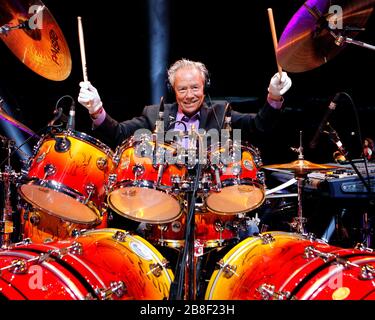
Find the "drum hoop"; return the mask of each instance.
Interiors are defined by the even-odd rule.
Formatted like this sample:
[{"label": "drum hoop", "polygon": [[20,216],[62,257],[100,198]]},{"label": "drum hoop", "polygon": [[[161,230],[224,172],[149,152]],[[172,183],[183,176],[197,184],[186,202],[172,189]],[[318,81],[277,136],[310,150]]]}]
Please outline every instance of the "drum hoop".
[{"label": "drum hoop", "polygon": [[[39,264],[45,267],[61,280],[66,286],[66,287],[70,289],[66,291],[70,292],[70,294],[72,298],[78,297],[80,300],[84,300],[86,298],[74,283],[73,281],[59,270],[53,265],[51,263],[44,261],[43,261]],[[12,251],[8,251],[0,252],[0,256],[13,256],[20,257],[26,259],[30,259],[34,258],[39,255],[32,255],[20,252],[16,252],[19,250],[27,250],[27,247],[16,247],[17,251],[16,250]]]},{"label": "drum hoop", "polygon": [[[118,154],[122,154],[123,151],[135,146],[136,143],[140,143],[140,141],[136,140],[135,140],[134,136],[132,136],[129,138],[124,140],[116,149],[114,155],[115,153],[115,158]],[[175,149],[173,150],[177,149],[173,147],[173,144],[165,141],[161,144],[158,145],[161,146],[165,146]],[[150,142],[152,142],[151,140]]]},{"label": "drum hoop", "polygon": [[[258,182],[251,179],[246,178],[240,180],[239,184],[237,179],[230,178],[232,179],[227,179],[222,182],[222,185],[225,187],[236,185],[256,185],[260,187],[258,189],[262,190],[263,197],[259,203],[248,209],[241,211],[240,211],[233,213],[228,213],[223,211],[219,211],[214,209],[207,205],[207,208],[214,213],[221,215],[233,215],[246,213],[252,210],[254,210],[260,207],[264,202],[266,198],[265,195],[264,189],[264,185]],[[209,193],[206,198],[209,198],[211,195],[211,193]],[[216,194],[216,191],[215,193],[212,194]]]},{"label": "drum hoop", "polygon": [[[182,201],[177,198],[175,199],[179,202],[180,206],[180,210],[176,216],[172,218],[166,220],[158,221],[141,219],[137,219],[137,218],[131,215],[129,215],[121,211],[114,206],[110,200],[110,193],[107,198],[107,203],[110,208],[118,214],[122,216],[131,220],[139,222],[143,222],[151,224],[164,224],[172,222],[176,220],[181,216],[183,212]],[[157,190],[161,192],[163,191],[159,190]]]},{"label": "drum hoop", "polygon": [[[45,187],[52,190],[66,195],[72,198],[78,202],[84,205],[86,198],[79,192],[63,184],[58,183],[53,180],[33,179],[26,183],[25,183],[18,187],[19,192],[23,198],[28,202],[34,205],[38,209],[57,218],[67,221],[79,224],[89,225],[93,225],[97,224],[98,220],[91,222],[84,222],[62,217],[58,215],[51,211],[45,209],[33,201],[29,200],[29,199],[22,191],[22,186],[27,185]],[[87,207],[91,210],[95,213],[96,212],[89,207]],[[96,214],[97,218],[99,216]]]},{"label": "drum hoop", "polygon": [[[48,133],[44,136],[42,136],[40,140],[43,141],[49,139],[54,139],[55,136],[63,136],[72,137],[87,143],[96,148],[102,151],[107,155],[113,157],[114,153],[112,149],[105,144],[99,140],[85,133],[77,131],[67,130],[68,131],[64,131],[57,133]],[[37,149],[36,153],[39,151]]]},{"label": "drum hoop", "polygon": [[[135,187],[152,189],[164,192],[172,188],[169,186],[165,185],[155,186],[155,182],[151,180],[137,180],[135,181],[128,179],[124,180],[122,180],[118,182],[111,188],[111,192],[116,190],[120,188],[131,187]],[[173,198],[177,198],[177,196],[173,194],[169,193],[168,192],[169,195],[175,197]]]}]

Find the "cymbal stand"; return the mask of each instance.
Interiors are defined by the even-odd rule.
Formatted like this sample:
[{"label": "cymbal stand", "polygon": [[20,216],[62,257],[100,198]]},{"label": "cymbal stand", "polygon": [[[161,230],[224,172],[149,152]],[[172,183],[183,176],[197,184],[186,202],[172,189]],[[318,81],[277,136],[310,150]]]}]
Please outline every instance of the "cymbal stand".
[{"label": "cymbal stand", "polygon": [[3,181],[4,203],[3,208],[1,212],[0,229],[1,248],[6,249],[10,247],[11,241],[11,235],[14,231],[13,222],[12,215],[13,217],[13,211],[10,198],[11,194],[11,188],[10,190],[11,183],[11,179],[14,175],[13,171],[10,164],[10,156],[12,147],[14,144],[13,140],[9,139],[7,142],[8,158],[8,163],[5,167],[4,172],[0,173],[1,180]]},{"label": "cymbal stand", "polygon": [[[345,35],[341,34],[338,35],[336,34],[332,31],[330,31],[330,34],[334,37],[335,41],[335,44],[338,46],[342,46],[346,43],[354,44],[355,45],[366,48],[371,50],[375,50],[375,46],[347,37]],[[344,34],[348,29],[350,32],[353,28],[355,31],[361,31],[365,30],[364,28],[360,28],[357,30],[355,30],[357,28],[354,28],[347,27],[345,31],[345,27],[344,29]]]},{"label": "cymbal stand", "polygon": [[[307,175],[307,172],[306,172],[302,170],[300,171],[296,170],[294,173],[297,181],[297,186],[298,212],[297,217],[294,218],[292,224],[291,224],[294,229],[299,233],[304,234],[305,232],[305,228],[304,226],[307,220],[307,219],[303,217],[303,210],[302,197],[304,182]],[[299,153],[298,158],[298,160],[304,160],[303,150],[302,137],[302,131],[300,131],[300,144],[298,149],[293,149]]]}]

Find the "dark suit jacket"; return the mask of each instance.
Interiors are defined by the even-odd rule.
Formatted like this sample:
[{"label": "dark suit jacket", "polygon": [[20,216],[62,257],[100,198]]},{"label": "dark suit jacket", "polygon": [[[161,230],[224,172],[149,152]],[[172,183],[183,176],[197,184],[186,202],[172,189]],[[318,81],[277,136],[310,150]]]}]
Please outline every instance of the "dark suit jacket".
[{"label": "dark suit jacket", "polygon": [[[110,147],[114,149],[126,139],[132,136],[137,129],[147,129],[154,132],[156,120],[158,119],[159,105],[151,105],[144,108],[141,116],[121,122],[114,120],[108,113],[103,123],[94,129],[95,135]],[[231,111],[231,121],[233,129],[241,129],[241,136],[243,141],[252,141],[258,139],[260,135],[271,131],[280,115],[281,111],[273,108],[267,103],[255,114],[248,114]],[[200,109],[200,128],[207,130],[214,129],[221,130],[224,121],[226,101],[213,101],[210,108],[205,102]],[[164,127],[166,131],[169,127],[171,122],[175,121],[178,108],[177,103],[165,104],[164,109]]]}]

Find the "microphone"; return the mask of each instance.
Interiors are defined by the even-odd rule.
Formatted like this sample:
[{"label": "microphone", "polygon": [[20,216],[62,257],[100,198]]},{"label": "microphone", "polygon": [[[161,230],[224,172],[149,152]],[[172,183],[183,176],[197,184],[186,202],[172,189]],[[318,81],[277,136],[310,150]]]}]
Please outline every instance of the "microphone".
[{"label": "microphone", "polygon": [[164,98],[162,95],[160,102],[159,108],[158,119],[156,120],[155,129],[155,133],[160,133],[162,129],[162,125],[164,124]]},{"label": "microphone", "polygon": [[75,102],[73,101],[70,109],[69,114],[68,120],[66,128],[68,130],[74,130],[75,128]]},{"label": "microphone", "polygon": [[337,93],[333,99],[330,103],[326,112],[321,122],[320,123],[318,128],[314,136],[309,145],[311,149],[314,149],[316,146],[318,142],[319,137],[322,131],[324,126],[326,125],[327,121],[331,114],[335,109],[339,100],[341,93]]}]

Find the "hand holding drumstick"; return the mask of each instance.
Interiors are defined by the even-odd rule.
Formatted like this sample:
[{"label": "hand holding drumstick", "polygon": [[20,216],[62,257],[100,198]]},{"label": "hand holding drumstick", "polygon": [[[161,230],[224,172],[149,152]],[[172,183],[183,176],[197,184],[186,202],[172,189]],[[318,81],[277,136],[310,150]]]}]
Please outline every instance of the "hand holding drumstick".
[{"label": "hand holding drumstick", "polygon": [[292,84],[291,80],[288,76],[286,72],[283,72],[281,67],[277,60],[277,56],[276,56],[278,44],[275,26],[274,22],[272,9],[268,8],[268,13],[273,41],[278,71],[271,79],[268,89],[269,95],[270,100],[276,100],[278,101],[282,99],[282,95],[286,93],[290,88]]},{"label": "hand holding drumstick", "polygon": [[81,17],[78,17],[78,29],[81,58],[83,74],[83,81],[79,84],[81,89],[78,98],[78,102],[82,105],[87,108],[91,117],[95,119],[103,110],[103,105],[100,97],[96,88],[89,82],[87,72],[86,56],[85,51],[84,37]]}]

